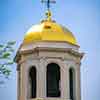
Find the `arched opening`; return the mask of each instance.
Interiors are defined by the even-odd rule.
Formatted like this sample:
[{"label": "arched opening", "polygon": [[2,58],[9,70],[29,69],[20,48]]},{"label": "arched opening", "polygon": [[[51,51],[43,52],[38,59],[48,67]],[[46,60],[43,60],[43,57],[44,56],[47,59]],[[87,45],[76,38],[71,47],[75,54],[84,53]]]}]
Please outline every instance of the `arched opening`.
[{"label": "arched opening", "polygon": [[70,98],[71,100],[75,100],[75,72],[73,68],[70,68],[69,71],[69,82],[70,88],[69,86],[70,92]]},{"label": "arched opening", "polygon": [[60,68],[57,64],[53,63],[49,63],[51,64],[48,64],[47,69],[47,97],[60,97],[60,93],[61,95],[60,90],[60,85],[59,87],[60,83]]},{"label": "arched opening", "polygon": [[30,84],[30,98],[36,98],[36,68],[35,67],[31,67],[29,72]]}]

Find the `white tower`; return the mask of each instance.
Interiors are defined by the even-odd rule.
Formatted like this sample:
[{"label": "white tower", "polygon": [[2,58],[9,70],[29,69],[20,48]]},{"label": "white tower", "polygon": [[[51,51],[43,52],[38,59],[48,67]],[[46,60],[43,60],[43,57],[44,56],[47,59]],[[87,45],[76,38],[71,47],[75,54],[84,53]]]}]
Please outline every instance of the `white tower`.
[{"label": "white tower", "polygon": [[47,15],[47,19],[43,20],[40,24],[36,25],[34,25],[29,29],[24,38],[23,42],[20,47],[16,55],[15,60],[17,64],[18,80],[18,99],[16,100],[33,100],[37,99],[50,100],[81,100],[80,81],[80,70],[81,58],[83,57],[83,53],[79,53],[79,46],[78,46],[75,38],[71,32],[66,28],[63,26],[58,24],[54,21],[51,18],[51,13],[49,9],[46,15]]}]

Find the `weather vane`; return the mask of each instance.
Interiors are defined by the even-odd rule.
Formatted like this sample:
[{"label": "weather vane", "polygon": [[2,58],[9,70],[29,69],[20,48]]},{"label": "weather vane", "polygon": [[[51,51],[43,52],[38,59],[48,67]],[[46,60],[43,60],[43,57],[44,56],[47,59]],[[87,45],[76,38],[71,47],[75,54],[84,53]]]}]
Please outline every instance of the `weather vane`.
[{"label": "weather vane", "polygon": [[40,2],[45,3],[46,3],[47,7],[47,13],[46,11],[47,20],[50,21],[51,21],[51,17],[50,4],[52,3],[56,3],[56,1],[54,0],[43,0]]}]

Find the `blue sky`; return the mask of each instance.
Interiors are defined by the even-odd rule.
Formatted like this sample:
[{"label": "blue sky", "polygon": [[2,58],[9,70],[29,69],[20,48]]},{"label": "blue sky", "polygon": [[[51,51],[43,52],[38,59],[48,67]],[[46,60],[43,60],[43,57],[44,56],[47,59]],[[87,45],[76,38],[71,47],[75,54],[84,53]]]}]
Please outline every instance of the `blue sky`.
[{"label": "blue sky", "polygon": [[[86,53],[82,61],[81,72],[81,88],[82,100],[99,100],[100,96],[100,69],[100,60],[99,62],[100,56],[100,44],[99,46],[100,40],[100,0],[56,0],[57,2],[54,6],[54,3],[51,8],[53,13],[53,19],[54,19],[59,23],[66,26],[68,29],[72,31],[76,38],[80,46],[80,50]],[[0,43],[5,43],[6,41],[13,40],[17,41],[15,49],[15,53],[23,39],[24,36],[26,31],[34,24],[35,24],[39,23],[45,16],[44,15],[45,9],[45,4],[41,4],[39,0],[0,0]],[[15,65],[11,67],[12,71],[12,75],[11,75],[9,80],[7,80],[0,78],[1,80],[5,80],[5,84],[1,85],[0,86],[0,100],[17,100],[16,97],[17,97],[16,93],[17,89],[16,74],[16,64],[13,64]]]}]

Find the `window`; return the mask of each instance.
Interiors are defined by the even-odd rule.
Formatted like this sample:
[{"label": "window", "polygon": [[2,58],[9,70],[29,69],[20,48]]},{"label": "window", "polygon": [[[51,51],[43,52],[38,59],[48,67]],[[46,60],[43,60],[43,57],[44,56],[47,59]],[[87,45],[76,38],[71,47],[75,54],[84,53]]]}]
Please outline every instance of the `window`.
[{"label": "window", "polygon": [[36,98],[36,68],[35,67],[31,67],[29,73],[30,85],[30,98]]},{"label": "window", "polygon": [[47,97],[60,97],[61,92],[60,94],[60,88],[59,84],[60,80],[60,68],[57,64],[53,63],[49,63],[51,64],[48,64],[47,69]]},{"label": "window", "polygon": [[69,81],[70,89],[69,87],[70,91],[70,98],[71,100],[75,100],[75,72],[73,68],[70,68],[69,73]]}]

